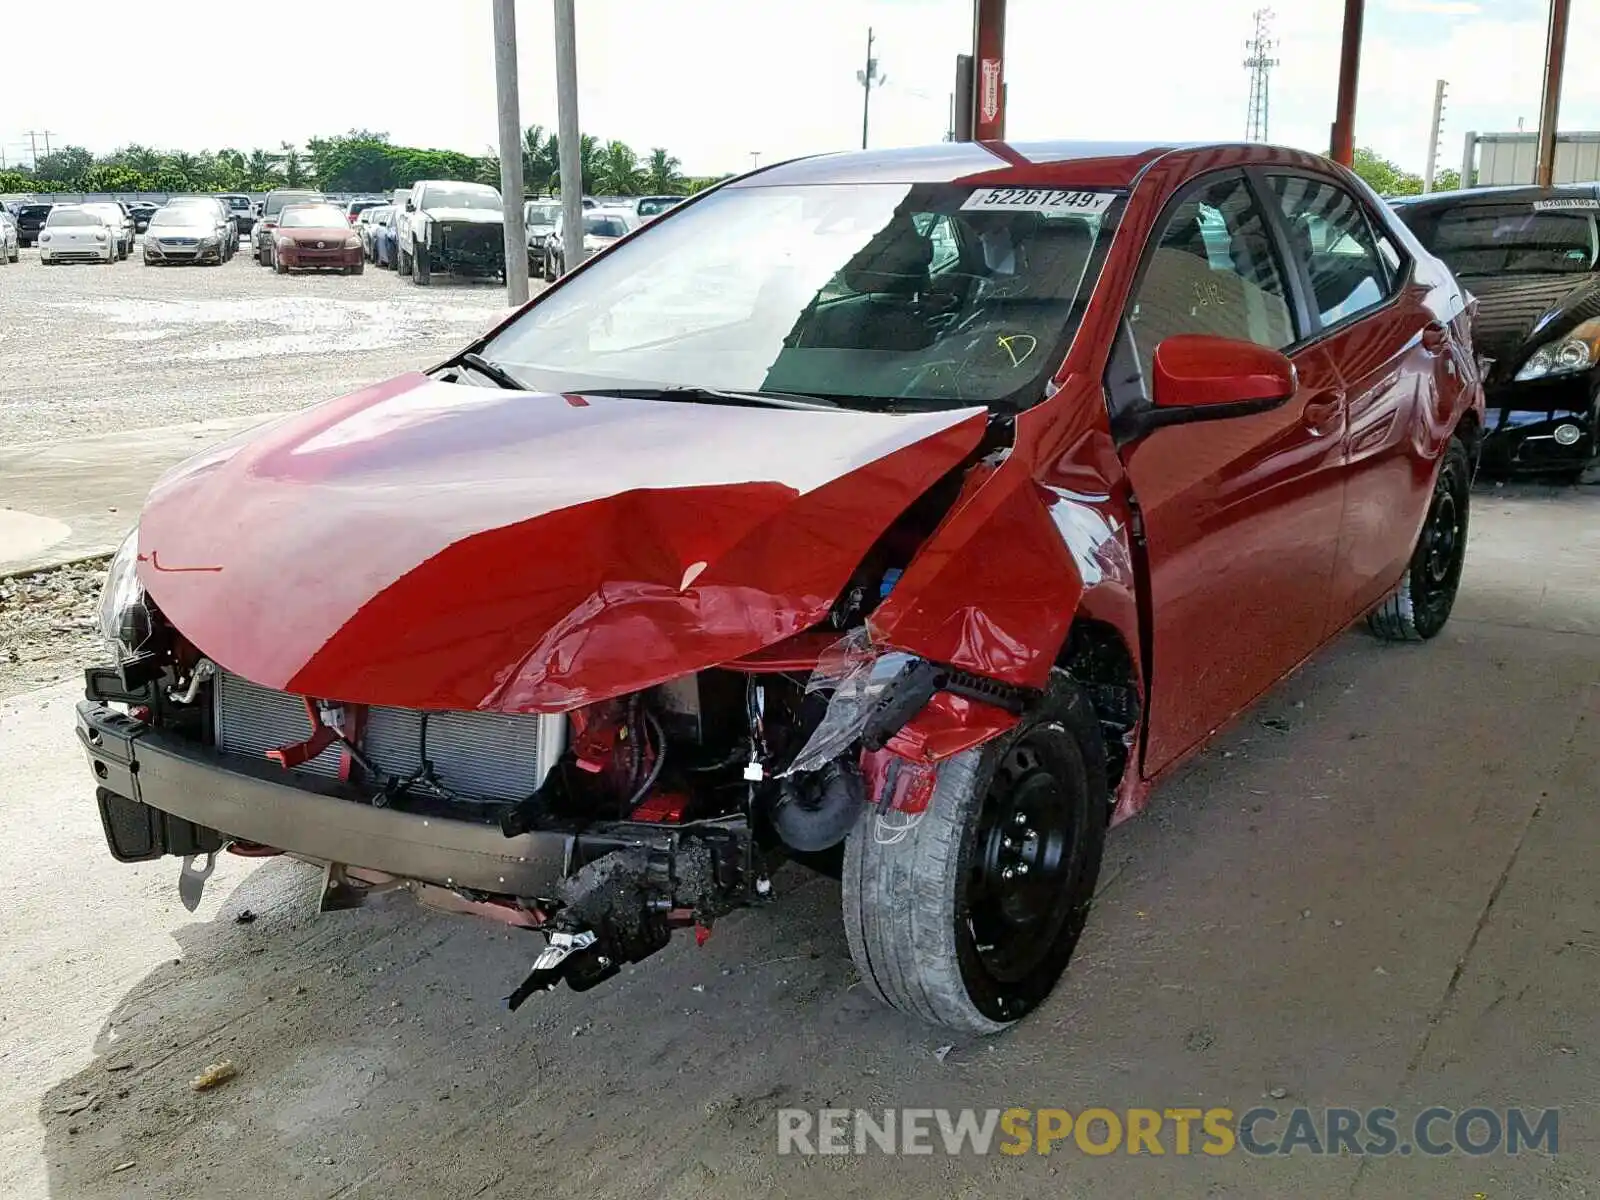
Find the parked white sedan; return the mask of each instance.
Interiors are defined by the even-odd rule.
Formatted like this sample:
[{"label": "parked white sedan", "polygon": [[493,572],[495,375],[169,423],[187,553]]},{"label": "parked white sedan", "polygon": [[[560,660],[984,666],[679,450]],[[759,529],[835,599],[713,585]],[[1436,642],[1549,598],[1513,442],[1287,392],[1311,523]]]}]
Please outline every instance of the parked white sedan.
[{"label": "parked white sedan", "polygon": [[41,263],[47,265],[75,261],[96,261],[110,263],[117,261],[116,233],[107,224],[104,216],[77,206],[58,205],[52,208],[39,237]]},{"label": "parked white sedan", "polygon": [[16,223],[10,212],[3,207],[0,207],[0,265],[17,262],[20,254],[19,247],[20,241]]}]

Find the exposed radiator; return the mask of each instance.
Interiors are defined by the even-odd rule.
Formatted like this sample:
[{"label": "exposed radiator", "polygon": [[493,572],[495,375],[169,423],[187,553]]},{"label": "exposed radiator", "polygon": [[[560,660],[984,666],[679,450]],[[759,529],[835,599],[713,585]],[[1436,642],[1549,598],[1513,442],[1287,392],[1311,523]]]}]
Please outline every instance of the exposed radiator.
[{"label": "exposed radiator", "polygon": [[[370,706],[360,744],[363,756],[386,776],[409,777],[421,767],[426,716],[426,753],[441,784],[453,795],[476,800],[518,800],[531,794],[564,748],[566,717],[453,711],[431,712],[383,706]],[[305,740],[311,732],[303,699],[297,695],[265,688],[219,669],[214,684],[215,738],[218,749],[259,758],[271,749]],[[295,770],[326,777],[338,777],[341,753],[337,743]]]}]

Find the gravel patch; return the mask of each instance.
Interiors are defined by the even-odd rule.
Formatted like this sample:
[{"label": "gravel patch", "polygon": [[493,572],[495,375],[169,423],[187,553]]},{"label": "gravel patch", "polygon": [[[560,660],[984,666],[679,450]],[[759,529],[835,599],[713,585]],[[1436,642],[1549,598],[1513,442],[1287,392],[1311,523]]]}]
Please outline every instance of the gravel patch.
[{"label": "gravel patch", "polygon": [[144,267],[138,250],[125,262],[44,267],[31,247],[18,264],[0,267],[0,445],[162,426],[194,420],[276,412],[332,398],[401,372],[433,365],[497,322],[506,312],[504,288],[489,283],[439,278],[427,289],[371,266],[359,277],[329,275],[277,276],[242,253],[221,267]]},{"label": "gravel patch", "polygon": [[30,574],[0,579],[0,698],[61,680],[105,657],[105,651],[94,628],[95,609],[107,568],[108,556]]}]

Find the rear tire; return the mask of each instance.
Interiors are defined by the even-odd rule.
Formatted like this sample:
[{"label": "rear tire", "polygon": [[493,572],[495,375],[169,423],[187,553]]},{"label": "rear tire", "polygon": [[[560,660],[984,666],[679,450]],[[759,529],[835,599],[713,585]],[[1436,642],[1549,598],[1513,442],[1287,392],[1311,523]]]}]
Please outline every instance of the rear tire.
[{"label": "rear tire", "polygon": [[940,763],[932,797],[923,814],[907,816],[867,806],[846,842],[842,881],[843,918],[851,955],[868,989],[891,1006],[927,1021],[969,1033],[990,1034],[1005,1029],[1043,1003],[1066,966],[1084,926],[1101,863],[1109,809],[1101,730],[1089,703],[1072,679],[1057,671],[1042,704],[1010,733]]},{"label": "rear tire", "polygon": [[418,286],[429,286],[431,282],[431,264],[426,246],[414,246],[411,258],[413,270],[412,275],[414,284]]},{"label": "rear tire", "polygon": [[1410,563],[1396,588],[1367,617],[1370,631],[1384,641],[1421,642],[1437,636],[1448,620],[1458,591],[1467,540],[1472,467],[1470,454],[1461,439],[1453,435],[1443,455],[1425,521]]}]

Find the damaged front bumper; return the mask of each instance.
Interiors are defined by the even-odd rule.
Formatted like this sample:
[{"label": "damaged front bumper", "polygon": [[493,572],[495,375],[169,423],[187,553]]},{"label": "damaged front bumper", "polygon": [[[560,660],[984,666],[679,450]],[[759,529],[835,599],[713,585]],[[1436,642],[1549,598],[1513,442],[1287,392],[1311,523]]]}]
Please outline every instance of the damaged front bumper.
[{"label": "damaged front bumper", "polygon": [[[98,786],[98,799],[110,851],[120,861],[139,861],[171,853],[204,853],[234,839],[271,847],[301,858],[347,865],[464,890],[534,897],[551,895],[579,853],[575,832],[538,831],[507,838],[500,827],[377,807],[341,796],[339,785],[298,775],[291,777],[272,764],[224,753],[163,733],[104,704],[82,700],[77,709],[77,732]],[[614,849],[618,839],[604,837],[584,849],[591,857],[602,840]]]}]

